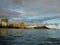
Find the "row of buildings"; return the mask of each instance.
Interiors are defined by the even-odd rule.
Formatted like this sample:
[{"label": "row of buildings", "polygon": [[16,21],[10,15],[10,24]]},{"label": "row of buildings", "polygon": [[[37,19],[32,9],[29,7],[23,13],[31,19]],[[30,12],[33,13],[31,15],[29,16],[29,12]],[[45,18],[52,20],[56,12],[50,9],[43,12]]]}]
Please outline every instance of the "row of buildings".
[{"label": "row of buildings", "polygon": [[25,24],[23,23],[25,22],[17,23],[19,24],[14,23],[8,24],[8,19],[4,18],[6,19],[1,19],[1,24],[0,25],[1,27],[5,27],[16,28],[23,28],[21,29],[28,28],[33,28],[35,26],[28,26]]},{"label": "row of buildings", "polygon": [[25,22],[17,23],[19,24],[14,23],[8,24],[8,19],[1,19],[1,27],[13,28],[17,28],[24,29],[42,29],[40,28],[45,29],[50,29],[48,27],[44,26],[37,26],[39,27],[35,26],[28,26],[25,24],[23,23]]}]

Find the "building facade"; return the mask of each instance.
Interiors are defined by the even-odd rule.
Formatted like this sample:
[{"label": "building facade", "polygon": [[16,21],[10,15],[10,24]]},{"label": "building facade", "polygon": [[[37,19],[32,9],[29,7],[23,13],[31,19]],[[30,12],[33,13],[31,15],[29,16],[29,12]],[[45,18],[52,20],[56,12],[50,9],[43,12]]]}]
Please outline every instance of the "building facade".
[{"label": "building facade", "polygon": [[4,27],[8,26],[8,19],[4,18],[6,19],[1,19],[1,22],[2,26],[6,26]]}]

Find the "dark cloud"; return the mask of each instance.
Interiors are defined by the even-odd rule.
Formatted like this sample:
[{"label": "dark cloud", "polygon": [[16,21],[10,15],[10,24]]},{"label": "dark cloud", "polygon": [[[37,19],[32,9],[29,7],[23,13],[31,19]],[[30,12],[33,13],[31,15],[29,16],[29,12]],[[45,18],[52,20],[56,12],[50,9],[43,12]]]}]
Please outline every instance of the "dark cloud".
[{"label": "dark cloud", "polygon": [[20,6],[21,4],[22,6],[22,1],[24,0],[10,0],[15,4]]},{"label": "dark cloud", "polygon": [[[58,18],[58,16],[54,16],[55,14],[59,14],[60,12],[60,0],[0,0],[0,18],[10,18],[8,19],[14,18],[23,18],[23,20],[25,20],[27,22],[37,21],[35,20],[43,22],[44,21],[53,19]],[[33,15],[34,18],[36,14],[36,16],[39,15],[37,16],[42,16],[43,14],[43,20],[42,18],[32,19],[32,18],[33,17],[30,17],[30,14],[32,16]],[[47,14],[50,16],[50,14],[53,14],[51,15],[55,17],[49,17],[44,18],[46,15]],[[31,21],[30,19],[29,21],[27,20],[24,19],[28,17],[29,17],[31,18]],[[17,22],[20,21],[20,19],[17,21],[16,19]],[[23,14],[24,15],[21,14],[22,12]],[[10,21],[12,21],[11,19]],[[22,8],[23,8],[23,9],[22,10]],[[18,10],[17,11],[17,9],[18,9]],[[59,15],[59,17],[60,17],[60,16]]]},{"label": "dark cloud", "polygon": [[0,14],[0,18],[10,18],[13,17],[11,18],[15,17],[19,17],[20,13],[15,12],[5,11],[1,11]]}]

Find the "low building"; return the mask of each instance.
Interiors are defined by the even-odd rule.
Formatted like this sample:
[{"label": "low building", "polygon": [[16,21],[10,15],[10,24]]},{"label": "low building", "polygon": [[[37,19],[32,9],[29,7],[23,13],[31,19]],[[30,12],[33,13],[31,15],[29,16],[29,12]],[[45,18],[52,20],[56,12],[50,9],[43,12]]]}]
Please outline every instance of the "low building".
[{"label": "low building", "polygon": [[26,26],[27,29],[34,29],[35,26]]},{"label": "low building", "polygon": [[26,27],[26,26],[23,22],[19,24],[17,24],[17,28],[18,27],[21,29],[25,29]]}]

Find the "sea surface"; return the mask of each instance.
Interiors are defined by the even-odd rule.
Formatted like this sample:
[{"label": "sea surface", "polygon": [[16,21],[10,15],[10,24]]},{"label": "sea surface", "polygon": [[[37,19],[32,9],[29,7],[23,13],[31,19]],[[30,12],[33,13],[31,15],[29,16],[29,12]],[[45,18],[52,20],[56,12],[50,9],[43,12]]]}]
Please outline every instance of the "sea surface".
[{"label": "sea surface", "polygon": [[0,41],[0,45],[60,45],[60,30],[46,29],[0,29],[0,34],[1,36]]}]

